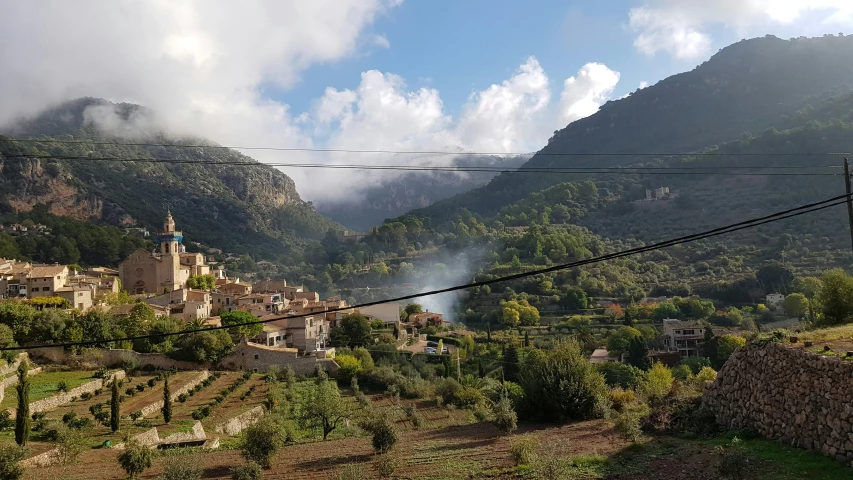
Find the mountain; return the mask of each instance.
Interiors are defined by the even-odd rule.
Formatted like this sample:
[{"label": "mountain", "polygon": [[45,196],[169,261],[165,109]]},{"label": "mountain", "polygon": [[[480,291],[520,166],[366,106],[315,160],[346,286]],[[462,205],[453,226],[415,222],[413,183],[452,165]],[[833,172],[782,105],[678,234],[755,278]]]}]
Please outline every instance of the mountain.
[{"label": "mountain", "polygon": [[[209,141],[197,138],[175,138],[158,130],[153,113],[137,105],[112,103],[96,98],[82,98],[62,105],[19,123],[0,137],[0,212],[30,211],[36,204],[45,204],[49,213],[110,225],[146,227],[155,231],[159,229],[168,208],[189,240],[230,251],[275,259],[299,261],[295,256],[310,241],[322,238],[329,228],[341,229],[339,225],[317,213],[312,205],[299,197],[293,180],[283,173],[227,148],[178,148],[148,144],[216,145]],[[171,162],[141,162],[133,159],[167,159]],[[250,165],[232,166],[227,162],[246,162]],[[45,155],[71,158],[37,158]],[[20,142],[15,139],[28,138],[35,141]],[[133,141],[123,135],[135,134]],[[104,157],[118,160],[96,160]],[[9,155],[27,155],[22,158]]]},{"label": "mountain", "polygon": [[[493,171],[408,171],[397,177],[382,179],[368,189],[360,199],[337,202],[325,202],[316,204],[318,212],[354,230],[367,231],[371,226],[381,224],[385,219],[399,216],[411,210],[429,206],[439,201],[484,185],[499,174]],[[470,167],[515,170],[528,160],[524,157],[466,156],[455,157],[450,166],[460,168]]]},{"label": "mountain", "polygon": [[[802,38],[783,40],[770,36],[742,41],[725,48],[691,71],[672,76],[654,85],[637,91],[625,98],[607,103],[594,115],[574,122],[556,133],[542,150],[520,168],[627,166],[672,159],[666,153],[694,152],[737,139],[746,133],[759,134],[769,128],[791,128],[794,114],[808,109],[809,104],[849,90],[849,79],[853,73],[853,37],[827,35],[821,38]],[[562,183],[591,177],[574,174],[502,174],[484,186],[411,212],[418,216],[431,218],[435,224],[451,221],[463,208],[480,215],[494,215],[503,207],[523,199],[532,193]],[[637,155],[660,152],[659,156]]]}]

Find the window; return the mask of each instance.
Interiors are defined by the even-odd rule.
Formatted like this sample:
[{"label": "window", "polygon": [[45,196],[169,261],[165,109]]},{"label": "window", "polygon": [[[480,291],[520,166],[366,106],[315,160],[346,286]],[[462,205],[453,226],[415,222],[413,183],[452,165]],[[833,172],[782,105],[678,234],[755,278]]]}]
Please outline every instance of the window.
[{"label": "window", "polygon": [[46,286],[47,287],[43,287],[42,290],[45,291],[50,291],[50,287]]},{"label": "window", "polygon": [[686,335],[690,335],[694,334],[694,330],[692,329],[688,330],[685,330],[684,333]]},{"label": "window", "polygon": [[677,330],[676,329],[675,334],[681,334],[681,330]]},{"label": "window", "polygon": [[259,354],[255,354],[254,357],[255,360],[259,360]]},{"label": "window", "polygon": [[77,296],[79,297],[83,297],[83,292],[78,292]]}]

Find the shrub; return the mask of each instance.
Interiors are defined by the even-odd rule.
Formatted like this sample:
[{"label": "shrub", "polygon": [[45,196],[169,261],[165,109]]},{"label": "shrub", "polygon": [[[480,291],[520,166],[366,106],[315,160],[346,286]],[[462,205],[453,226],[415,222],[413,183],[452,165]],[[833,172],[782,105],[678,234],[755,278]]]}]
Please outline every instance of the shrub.
[{"label": "shrub", "polygon": [[372,434],[372,444],[377,453],[386,453],[391,450],[398,440],[397,433],[390,421],[386,416],[377,416],[369,421],[363,428]]},{"label": "shrub", "polygon": [[88,448],[87,441],[83,436],[79,429],[72,429],[59,425],[63,427],[57,430],[55,440],[57,444],[57,454],[60,464],[65,465],[70,465]]},{"label": "shrub", "polygon": [[277,450],[283,446],[285,440],[281,429],[277,424],[270,420],[263,420],[258,423],[249,427],[245,431],[240,445],[243,454],[247,461],[255,462],[265,468],[270,468],[270,460]]},{"label": "shrub", "polygon": [[125,395],[131,397],[135,395],[136,391],[134,388],[130,387],[125,390]]},{"label": "shrub", "polygon": [[162,480],[201,480],[203,472],[202,465],[196,456],[184,455],[179,457],[170,457],[166,459],[164,467],[164,472],[162,476]]},{"label": "shrub", "polygon": [[510,451],[516,465],[531,465],[537,460],[537,452],[539,448],[539,442],[537,438],[531,435],[524,435],[511,439],[510,444]]},{"label": "shrub", "polygon": [[336,474],[336,480],[363,480],[368,477],[364,467],[359,464],[350,463],[339,468]]},{"label": "shrub", "polygon": [[572,340],[558,345],[554,350],[549,351],[540,363],[525,369],[521,372],[521,382],[524,388],[528,412],[540,418],[546,418],[552,421],[564,422],[570,420],[596,418],[604,415],[607,393],[604,378],[585,357],[578,342]]},{"label": "shrub", "polygon": [[377,473],[384,478],[391,477],[396,471],[400,463],[399,459],[394,455],[389,453],[389,454],[380,455],[375,462],[375,468]]},{"label": "shrub", "polygon": [[180,403],[185,403],[188,398],[187,394],[181,393],[183,394],[178,395],[178,397],[177,398]]},{"label": "shrub", "polygon": [[749,460],[741,441],[738,437],[734,437],[728,445],[717,447],[717,450],[721,457],[721,460],[717,467],[718,471],[722,477],[735,480],[746,478],[747,471]]},{"label": "shrub", "polygon": [[130,441],[125,444],[125,449],[118,455],[118,461],[123,469],[125,470],[130,478],[135,478],[147,468],[152,466],[154,456],[154,452],[149,448],[133,441]]},{"label": "shrub", "polygon": [[81,394],[81,399],[85,401],[86,401],[90,400],[93,396],[94,395],[90,392],[85,392]]},{"label": "shrub", "polygon": [[67,393],[69,389],[67,382],[65,380],[62,380],[58,383],[57,387],[57,391],[60,392]]},{"label": "shrub", "polygon": [[356,377],[362,370],[361,362],[354,356],[350,355],[336,355],[335,361],[339,366],[337,377],[338,381],[344,384],[351,382],[352,378]]},{"label": "shrub", "polygon": [[455,393],[454,402],[457,406],[464,407],[472,407],[482,402],[484,399],[483,393],[479,389],[472,387],[463,387]]},{"label": "shrub", "polygon": [[145,390],[145,384],[139,383],[141,384],[137,384],[135,388],[136,388],[137,391],[142,392]]},{"label": "shrub", "polygon": [[517,429],[517,415],[513,407],[512,401],[506,396],[502,396],[499,401],[495,403],[492,412],[492,422],[498,430],[505,434],[508,434]]},{"label": "shrub", "polygon": [[694,385],[701,390],[703,390],[707,382],[713,382],[717,378],[717,373],[714,369],[708,366],[702,368],[699,372],[693,379]]},{"label": "shrub", "polygon": [[91,419],[84,417],[79,417],[68,423],[68,427],[74,429],[81,430],[90,428],[92,425]]},{"label": "shrub", "polygon": [[671,370],[660,362],[656,362],[646,374],[642,389],[647,398],[652,399],[658,399],[662,398],[668,394],[673,387],[674,377]]},{"label": "shrub", "polygon": [[67,425],[71,422],[76,419],[77,415],[75,412],[68,412],[64,414],[62,418],[62,422]]},{"label": "shrub", "polygon": [[132,412],[130,415],[131,420],[134,422],[135,422],[144,415],[143,414],[141,411],[135,411],[137,412]]},{"label": "shrub", "polygon": [[18,480],[24,475],[24,468],[18,463],[26,457],[26,452],[23,448],[16,445],[8,444],[0,445],[0,479],[7,480]]},{"label": "shrub", "polygon": [[627,440],[633,442],[638,441],[641,436],[641,426],[640,421],[642,414],[636,411],[624,411],[616,417],[615,426],[616,431]]},{"label": "shrub", "polygon": [[618,412],[623,412],[627,407],[636,402],[636,396],[634,391],[629,389],[624,391],[621,387],[617,387],[610,390],[608,394],[608,397],[614,410]]},{"label": "shrub", "polygon": [[230,469],[230,472],[232,480],[259,480],[263,478],[263,471],[261,466],[254,462],[249,461],[246,465],[234,467]]},{"label": "shrub", "polygon": [[624,389],[635,388],[641,384],[643,379],[643,371],[631,365],[619,363],[603,363],[596,365],[597,370],[603,375],[608,386],[614,387],[618,386]]},{"label": "shrub", "polygon": [[109,370],[105,367],[100,367],[94,372],[93,377],[93,378],[97,378],[102,379],[106,377]]},{"label": "shrub", "polygon": [[11,418],[11,413],[7,410],[2,410],[0,413],[0,431],[5,431],[14,428],[15,424],[15,420]]}]

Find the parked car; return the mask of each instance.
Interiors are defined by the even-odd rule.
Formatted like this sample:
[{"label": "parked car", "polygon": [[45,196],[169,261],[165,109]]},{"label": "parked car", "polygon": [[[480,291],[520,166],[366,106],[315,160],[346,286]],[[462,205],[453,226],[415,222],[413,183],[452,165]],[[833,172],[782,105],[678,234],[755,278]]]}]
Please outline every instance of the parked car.
[{"label": "parked car", "polygon": [[437,353],[436,348],[432,347],[425,347],[424,349],[424,353],[427,354],[435,354]]},{"label": "parked car", "polygon": [[433,341],[428,341],[426,345],[427,345],[427,347],[437,348],[438,344],[437,342]]},{"label": "parked car", "polygon": [[449,354],[449,351],[447,347],[444,347],[442,350],[442,354]]}]

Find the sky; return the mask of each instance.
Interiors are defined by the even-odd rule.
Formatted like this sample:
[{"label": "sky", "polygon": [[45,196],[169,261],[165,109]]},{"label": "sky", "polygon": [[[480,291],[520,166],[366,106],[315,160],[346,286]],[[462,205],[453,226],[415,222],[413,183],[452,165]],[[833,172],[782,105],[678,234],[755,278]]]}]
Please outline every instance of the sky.
[{"label": "sky", "polygon": [[[157,112],[156,125],[172,133],[201,135],[224,145],[286,147],[479,152],[533,152],[544,146],[554,131],[595,112],[600,105],[702,63],[721,48],[741,39],[772,34],[784,38],[853,31],[853,0],[528,0],[467,0],[257,0],[237,3],[220,0],[77,1],[49,0],[0,0],[0,126],[77,96],[91,96],[146,105]],[[355,198],[367,185],[380,181],[374,172],[346,172],[287,169],[303,198],[320,202]],[[259,161],[394,164],[445,164],[453,156],[336,154],[251,151]],[[110,111],[91,111],[90,119],[106,129],[117,127]],[[123,133],[144,131],[149,123],[120,128]]]}]

